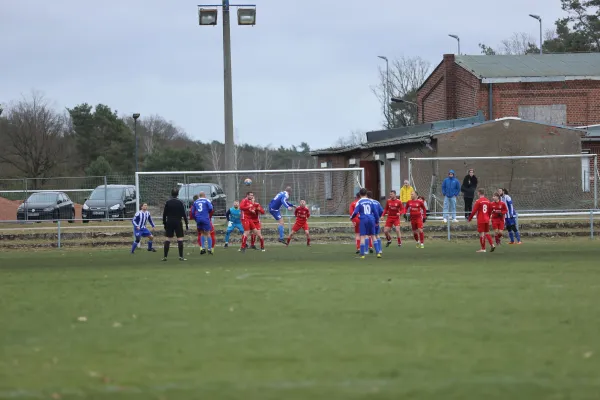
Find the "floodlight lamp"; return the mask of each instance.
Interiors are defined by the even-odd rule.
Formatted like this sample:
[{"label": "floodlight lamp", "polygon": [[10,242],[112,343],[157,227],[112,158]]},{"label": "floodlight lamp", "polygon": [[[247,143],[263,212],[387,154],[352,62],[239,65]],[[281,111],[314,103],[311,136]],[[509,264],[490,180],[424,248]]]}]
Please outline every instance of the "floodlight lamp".
[{"label": "floodlight lamp", "polygon": [[199,11],[199,25],[204,25],[213,26],[217,25],[217,9],[208,9],[200,8]]},{"label": "floodlight lamp", "polygon": [[256,23],[256,9],[254,8],[238,8],[238,25],[249,25],[254,26]]},{"label": "floodlight lamp", "polygon": [[138,113],[134,113],[132,116],[134,120],[137,120],[140,116],[140,114]]},{"label": "floodlight lamp", "polygon": [[541,17],[538,15],[533,14],[529,14],[529,16],[539,21],[541,21]]}]

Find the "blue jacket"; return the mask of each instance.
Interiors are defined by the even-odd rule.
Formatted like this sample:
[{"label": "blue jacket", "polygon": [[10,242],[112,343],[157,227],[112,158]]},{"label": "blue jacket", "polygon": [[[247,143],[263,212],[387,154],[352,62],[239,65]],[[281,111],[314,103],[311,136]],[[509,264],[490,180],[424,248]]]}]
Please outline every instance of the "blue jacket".
[{"label": "blue jacket", "polygon": [[461,187],[460,181],[456,178],[454,170],[449,170],[449,174],[451,173],[455,176],[451,177],[448,177],[443,181],[442,186],[442,194],[447,197],[455,197],[459,195]]}]

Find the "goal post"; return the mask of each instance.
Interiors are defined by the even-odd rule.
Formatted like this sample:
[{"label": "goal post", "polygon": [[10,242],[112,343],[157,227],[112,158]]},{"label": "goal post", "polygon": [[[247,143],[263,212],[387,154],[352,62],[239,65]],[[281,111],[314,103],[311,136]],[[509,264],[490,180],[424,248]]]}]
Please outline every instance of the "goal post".
[{"label": "goal post", "polygon": [[[136,172],[135,178],[136,192],[136,203],[138,210],[141,203],[147,203],[156,215],[160,213],[173,188],[179,188],[179,197],[187,207],[191,206],[193,197],[202,191],[212,200],[216,216],[223,216],[234,200],[240,200],[251,190],[258,201],[265,209],[276,194],[291,186],[290,200],[295,206],[301,200],[305,200],[313,215],[331,216],[347,214],[348,204],[358,189],[364,186],[364,168],[322,168],[318,169],[247,170],[229,171],[194,171]],[[226,180],[232,176],[235,182],[235,193],[226,193]],[[251,179],[251,184],[245,185],[246,179]]]},{"label": "goal post", "polygon": [[[449,170],[453,170],[462,187],[463,180],[467,174],[469,169],[473,169],[478,180],[477,189],[484,189],[488,198],[499,188],[506,188],[513,199],[517,212],[538,214],[566,211],[589,211],[598,209],[598,165],[597,154],[580,154],[523,156],[477,157],[448,157],[410,158],[408,164],[409,181],[414,189],[428,200],[429,206],[433,213],[441,214],[443,207],[442,181],[448,176]],[[464,215],[464,202],[460,200],[457,203],[457,215]]]}]

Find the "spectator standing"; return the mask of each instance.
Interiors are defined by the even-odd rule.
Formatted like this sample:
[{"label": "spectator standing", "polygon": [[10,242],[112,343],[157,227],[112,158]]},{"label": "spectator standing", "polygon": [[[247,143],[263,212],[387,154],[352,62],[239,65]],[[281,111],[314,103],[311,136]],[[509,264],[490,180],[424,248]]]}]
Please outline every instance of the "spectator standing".
[{"label": "spectator standing", "polygon": [[[404,211],[405,209],[406,211],[406,206],[407,202],[411,200],[411,194],[414,190],[412,186],[410,185],[409,180],[404,180],[404,183],[400,190],[400,200],[402,203]],[[404,214],[405,221],[406,220],[408,219],[407,214]]]},{"label": "spectator standing", "polygon": [[474,173],[474,169],[469,169],[467,174],[464,178],[461,188],[464,198],[464,204],[465,218],[468,219],[471,213],[472,209],[473,201],[475,196],[475,192],[477,188],[478,182],[477,178]]},{"label": "spectator standing", "polygon": [[442,194],[444,195],[443,212],[443,222],[447,223],[451,216],[452,222],[458,222],[456,218],[456,197],[460,194],[461,186],[460,182],[455,176],[455,170],[450,170],[447,178],[443,180],[442,187]]}]

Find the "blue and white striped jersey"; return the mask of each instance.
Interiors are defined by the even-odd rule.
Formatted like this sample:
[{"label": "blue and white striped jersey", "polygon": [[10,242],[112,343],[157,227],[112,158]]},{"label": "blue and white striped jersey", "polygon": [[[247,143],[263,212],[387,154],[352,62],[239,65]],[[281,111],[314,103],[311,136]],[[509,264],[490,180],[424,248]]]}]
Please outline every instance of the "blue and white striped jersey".
[{"label": "blue and white striped jersey", "polygon": [[149,211],[143,211],[141,210],[137,212],[136,213],[132,220],[132,224],[137,228],[145,228],[146,224],[149,223],[154,229],[155,225]]},{"label": "blue and white striped jersey", "polygon": [[274,211],[279,211],[282,206],[285,206],[286,208],[293,207],[293,206],[294,205],[289,202],[288,203],[289,195],[287,191],[283,191],[279,193],[270,201],[269,208]]},{"label": "blue and white striped jersey", "polygon": [[517,214],[514,208],[513,204],[512,199],[509,195],[505,194],[500,199],[507,205],[508,213],[506,214],[506,218],[514,218]]}]

